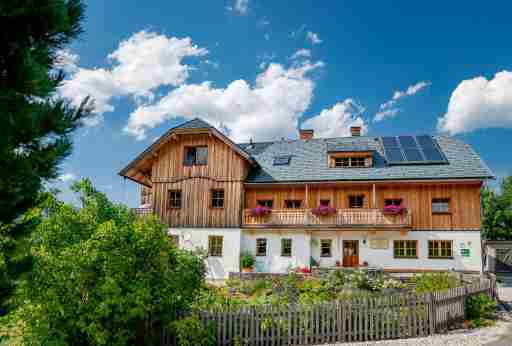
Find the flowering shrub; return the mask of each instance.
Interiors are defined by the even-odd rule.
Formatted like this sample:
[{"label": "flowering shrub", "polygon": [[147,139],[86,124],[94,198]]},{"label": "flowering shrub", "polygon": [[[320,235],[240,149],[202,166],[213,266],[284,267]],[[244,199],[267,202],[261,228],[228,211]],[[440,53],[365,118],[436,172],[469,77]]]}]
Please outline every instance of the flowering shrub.
[{"label": "flowering shrub", "polygon": [[310,274],[312,272],[310,268],[306,267],[298,267],[294,269],[296,273]]},{"label": "flowering shrub", "polygon": [[316,208],[312,209],[312,213],[317,216],[324,216],[331,215],[335,213],[336,213],[336,209],[330,206],[326,205],[321,205]]},{"label": "flowering shrub", "polygon": [[270,214],[272,210],[271,208],[264,206],[258,204],[255,208],[251,209],[251,215],[254,216],[262,216]]},{"label": "flowering shrub", "polygon": [[383,212],[389,214],[399,214],[403,212],[404,208],[401,206],[392,205],[388,205],[383,208]]}]

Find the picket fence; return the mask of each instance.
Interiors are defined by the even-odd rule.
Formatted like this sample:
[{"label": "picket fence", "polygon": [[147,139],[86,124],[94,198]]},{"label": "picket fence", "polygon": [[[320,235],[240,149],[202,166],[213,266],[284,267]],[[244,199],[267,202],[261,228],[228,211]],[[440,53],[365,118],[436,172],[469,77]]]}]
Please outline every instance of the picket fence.
[{"label": "picket fence", "polygon": [[[471,284],[445,291],[418,295],[413,293],[376,296],[357,297],[308,307],[291,305],[285,308],[272,306],[245,307],[229,310],[200,311],[200,317],[205,326],[209,325],[214,329],[217,345],[222,346],[251,345],[260,346],[283,345],[312,345],[343,342],[377,340],[418,337],[446,331],[455,324],[464,320],[464,304],[467,297],[481,293],[487,294],[496,299],[496,288],[494,280],[482,279]],[[161,328],[159,337],[161,346],[176,346],[176,337]]]}]

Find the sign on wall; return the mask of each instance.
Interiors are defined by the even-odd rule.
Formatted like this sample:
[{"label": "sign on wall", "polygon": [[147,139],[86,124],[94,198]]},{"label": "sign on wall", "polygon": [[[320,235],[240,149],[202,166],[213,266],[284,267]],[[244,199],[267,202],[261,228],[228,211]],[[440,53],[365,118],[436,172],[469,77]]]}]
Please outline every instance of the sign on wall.
[{"label": "sign on wall", "polygon": [[371,239],[369,242],[369,247],[372,249],[388,249],[389,247],[389,240],[387,239]]},{"label": "sign on wall", "polygon": [[470,257],[470,249],[468,248],[461,248],[460,251],[461,256],[464,257]]}]

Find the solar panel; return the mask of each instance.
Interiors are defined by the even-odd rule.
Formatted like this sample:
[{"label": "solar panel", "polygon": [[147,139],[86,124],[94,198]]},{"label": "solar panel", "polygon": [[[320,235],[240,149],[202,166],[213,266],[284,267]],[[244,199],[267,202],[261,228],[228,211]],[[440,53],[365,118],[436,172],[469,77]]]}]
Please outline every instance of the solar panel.
[{"label": "solar panel", "polygon": [[394,147],[398,147],[398,142],[396,138],[397,137],[382,137],[382,142],[385,148]]},{"label": "solar panel", "polygon": [[424,161],[423,155],[422,155],[417,143],[414,137],[412,136],[400,136],[399,141],[401,145],[407,161],[416,162],[420,162]]},{"label": "solar panel", "polygon": [[396,148],[391,147],[387,147],[386,149],[385,147],[385,154],[388,161],[393,162],[403,162],[405,161],[400,148],[396,147]]},{"label": "solar panel", "polygon": [[446,161],[443,155],[440,151],[437,144],[431,136],[425,135],[417,136],[417,140],[419,144],[423,151],[425,157],[427,161],[436,162],[444,162]]},{"label": "solar panel", "polygon": [[291,156],[276,156],[278,157],[274,157],[273,164],[275,166],[285,165],[289,165],[291,160]]}]

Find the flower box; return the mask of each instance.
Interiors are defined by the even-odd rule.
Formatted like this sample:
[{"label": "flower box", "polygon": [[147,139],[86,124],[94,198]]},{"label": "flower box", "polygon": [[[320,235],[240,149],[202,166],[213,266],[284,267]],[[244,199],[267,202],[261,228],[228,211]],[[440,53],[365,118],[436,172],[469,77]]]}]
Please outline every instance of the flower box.
[{"label": "flower box", "polygon": [[258,204],[255,208],[251,209],[251,215],[255,217],[264,216],[270,214],[272,211],[272,209],[268,207],[259,205]]},{"label": "flower box", "polygon": [[401,214],[404,210],[405,209],[401,206],[391,205],[387,206],[386,205],[383,209],[383,213],[385,214],[389,214],[394,215]]},{"label": "flower box", "polygon": [[311,210],[312,214],[314,214],[316,216],[325,216],[332,215],[336,213],[336,209],[330,206],[326,205],[321,205],[318,207]]}]

